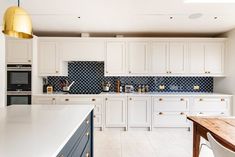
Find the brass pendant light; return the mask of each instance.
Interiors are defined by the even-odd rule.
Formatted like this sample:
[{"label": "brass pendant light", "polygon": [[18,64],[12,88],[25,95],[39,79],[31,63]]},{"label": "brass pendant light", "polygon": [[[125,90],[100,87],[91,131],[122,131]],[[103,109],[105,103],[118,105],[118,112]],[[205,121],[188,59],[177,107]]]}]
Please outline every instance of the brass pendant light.
[{"label": "brass pendant light", "polygon": [[20,8],[20,1],[18,0],[18,6],[13,6],[8,8],[5,13],[4,15],[3,22],[3,28],[2,32],[7,35],[13,37],[26,39],[30,39],[33,38],[32,28],[32,24],[30,16],[27,13],[24,9]]}]

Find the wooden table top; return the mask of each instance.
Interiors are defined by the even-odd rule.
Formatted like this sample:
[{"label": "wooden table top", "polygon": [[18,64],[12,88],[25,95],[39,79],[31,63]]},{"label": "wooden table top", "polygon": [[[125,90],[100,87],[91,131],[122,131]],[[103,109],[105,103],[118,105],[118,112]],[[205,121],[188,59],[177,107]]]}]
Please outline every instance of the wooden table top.
[{"label": "wooden table top", "polygon": [[224,141],[227,144],[231,147],[235,149],[235,117],[209,117],[193,116],[189,116],[188,119],[201,126],[208,130],[210,132],[211,132],[214,137]]}]

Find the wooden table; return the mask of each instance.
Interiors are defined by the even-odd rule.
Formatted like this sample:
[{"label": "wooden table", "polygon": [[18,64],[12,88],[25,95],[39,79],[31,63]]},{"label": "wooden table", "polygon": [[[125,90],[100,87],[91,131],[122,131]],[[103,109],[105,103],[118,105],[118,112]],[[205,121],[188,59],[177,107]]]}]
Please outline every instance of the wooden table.
[{"label": "wooden table", "polygon": [[235,151],[235,117],[206,117],[194,116],[190,116],[186,118],[190,120],[193,122],[193,157],[199,157],[200,138],[201,136],[207,140],[207,132],[210,132],[214,138],[224,146],[233,151]]}]

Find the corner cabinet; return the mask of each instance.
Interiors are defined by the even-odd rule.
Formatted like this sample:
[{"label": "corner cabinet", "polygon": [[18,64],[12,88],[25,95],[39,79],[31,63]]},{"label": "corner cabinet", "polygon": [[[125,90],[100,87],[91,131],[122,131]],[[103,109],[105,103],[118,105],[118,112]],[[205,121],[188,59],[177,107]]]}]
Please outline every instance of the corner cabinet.
[{"label": "corner cabinet", "polygon": [[106,97],[104,98],[105,110],[105,127],[109,128],[110,127],[122,127],[126,129],[127,129],[127,101],[126,97]]},{"label": "corner cabinet", "polygon": [[25,40],[21,39],[17,39],[7,38],[6,41],[6,58],[7,64],[31,64],[32,62],[32,40],[30,39]]},{"label": "corner cabinet", "polygon": [[222,42],[204,42],[206,43],[198,42],[193,42],[189,43],[189,56],[190,70],[190,74],[208,75],[209,77],[210,75],[214,76],[218,75],[219,76],[223,76],[224,74],[224,43]]},{"label": "corner cabinet", "polygon": [[38,64],[39,76],[64,76],[68,75],[66,63],[64,61],[64,64],[62,63],[60,58],[59,43],[55,41],[46,41],[40,40],[38,44]]}]

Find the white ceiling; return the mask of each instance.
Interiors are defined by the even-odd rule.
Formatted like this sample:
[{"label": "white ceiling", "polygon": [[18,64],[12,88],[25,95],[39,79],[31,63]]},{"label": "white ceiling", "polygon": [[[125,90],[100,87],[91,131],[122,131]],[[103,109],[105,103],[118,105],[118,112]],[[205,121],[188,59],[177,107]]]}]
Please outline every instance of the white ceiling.
[{"label": "white ceiling", "polygon": [[[34,32],[62,32],[66,33],[93,32],[98,32],[107,33],[111,32],[120,33],[147,33],[199,33],[216,34],[225,32],[235,27],[235,4],[209,4],[205,3],[201,4],[189,3],[184,3],[184,0],[21,0],[21,6],[30,13],[33,21]],[[0,18],[2,19],[3,14],[7,7],[17,4],[17,0],[0,0]],[[202,13],[203,15],[201,18],[192,20],[187,17],[193,13]],[[169,19],[171,15],[174,19]],[[213,19],[216,15],[218,19]],[[80,19],[76,18],[80,15]]]}]

